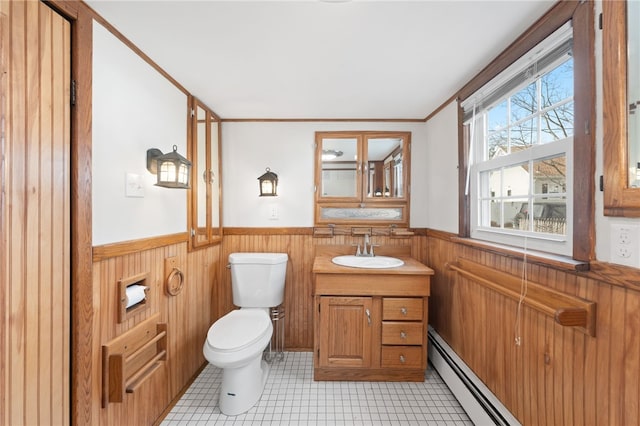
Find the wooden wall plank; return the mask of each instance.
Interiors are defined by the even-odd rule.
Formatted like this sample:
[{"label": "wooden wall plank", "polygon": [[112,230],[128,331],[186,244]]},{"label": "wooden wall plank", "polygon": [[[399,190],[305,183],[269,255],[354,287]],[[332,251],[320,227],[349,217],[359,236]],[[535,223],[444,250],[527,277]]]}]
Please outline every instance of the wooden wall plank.
[{"label": "wooden wall plank", "polygon": [[[8,92],[7,76],[9,75],[8,68],[9,34],[9,4],[5,1],[0,1],[0,117],[5,118],[7,114]],[[2,367],[8,364],[8,326],[9,322],[8,295],[9,291],[6,285],[0,285],[0,328],[3,332],[0,338],[0,371],[0,389],[5,392],[8,388],[7,375],[7,369]],[[7,202],[4,191],[0,191],[0,247],[3,251],[8,245],[8,235],[6,207]],[[0,123],[0,149],[5,156],[7,129],[10,125],[3,118]],[[0,256],[0,279],[7,283],[9,278],[8,269],[9,259],[5,256]],[[7,398],[0,398],[0,423],[6,424],[8,421]],[[0,164],[0,178],[4,181],[7,177],[6,164],[3,160]]]},{"label": "wooden wall plank", "polygon": [[612,343],[610,330],[611,328],[612,309],[611,300],[613,288],[608,286],[599,286],[598,298],[597,327],[597,333],[598,343],[596,349],[597,362],[596,363],[596,378],[595,385],[598,392],[598,400],[595,424],[608,424],[609,416],[609,391],[610,387],[609,376],[609,372],[611,368],[609,349]]},{"label": "wooden wall plank", "polygon": [[[611,302],[612,309],[611,314],[611,322],[612,326],[610,330],[612,344],[608,347],[609,351],[610,367],[608,373],[610,378],[609,387],[609,399],[610,403],[609,420],[609,424],[627,424],[624,417],[625,413],[624,407],[625,397],[624,399],[625,383],[625,349],[624,340],[627,315],[624,308],[626,304],[626,293],[625,289],[619,288],[613,288]],[[638,399],[638,395],[634,396]]]},{"label": "wooden wall plank", "polygon": [[[561,361],[560,368],[557,374],[562,375],[562,380],[556,380],[554,388],[554,405],[555,409],[554,424],[574,425],[573,410],[576,396],[573,390],[573,379],[576,374],[582,374],[582,356],[575,358],[574,352],[583,355],[583,347],[579,346],[574,346],[574,337],[578,339],[577,333],[569,329],[559,329],[559,343],[562,349],[557,352]],[[548,282],[555,282],[560,283],[557,289],[576,294],[575,285],[576,277],[571,276],[563,272],[556,271],[552,271],[552,275],[548,275]]]},{"label": "wooden wall plank", "polygon": [[629,291],[627,291],[624,309],[626,313],[625,321],[624,340],[624,365],[625,391],[623,404],[626,424],[640,424],[640,418],[638,394],[638,388],[640,381],[640,371],[637,366],[638,360],[640,360],[640,327],[640,298],[629,295]]},{"label": "wooden wall plank", "polygon": [[[25,185],[25,172],[26,144],[17,142],[26,140],[25,125],[16,119],[8,123],[8,137],[6,151],[8,170],[7,206],[9,213],[7,230],[10,234],[8,245],[11,249],[9,264],[9,279],[5,282],[20,283],[9,287],[9,302],[8,347],[9,357],[7,365],[11,365],[5,395],[24,394],[24,375],[25,368],[24,355],[25,349],[23,345],[25,340],[23,335],[25,315],[23,304],[24,292],[23,279],[25,244],[23,237],[25,233],[25,226],[23,219],[26,214],[25,202],[22,196]],[[25,26],[26,20],[24,6],[14,3],[9,6],[11,35],[9,74],[9,87],[24,88],[26,71],[22,66],[26,63]],[[10,398],[8,409],[8,424],[22,424],[24,420],[24,402],[22,398]],[[26,115],[26,104],[13,89],[8,95],[10,109],[15,116],[24,119]]]},{"label": "wooden wall plank", "polygon": [[39,217],[38,231],[44,237],[40,240],[38,253],[39,265],[39,321],[46,325],[38,330],[38,359],[39,381],[38,398],[41,403],[39,417],[52,420],[53,405],[51,404],[53,396],[51,391],[54,387],[51,365],[52,358],[51,347],[55,331],[52,326],[51,318],[52,304],[46,302],[51,301],[52,289],[48,278],[52,271],[54,255],[51,249],[53,231],[52,226],[52,215],[42,213],[52,211],[53,192],[57,189],[52,185],[53,158],[52,153],[53,144],[51,128],[51,110],[47,107],[53,104],[51,89],[54,79],[52,51],[53,38],[52,29],[53,10],[47,9],[40,14],[38,48],[40,60],[39,85],[39,102],[41,114],[39,114],[39,126],[40,142],[38,159],[39,167],[39,185],[42,189],[39,201],[39,209],[43,210]]}]

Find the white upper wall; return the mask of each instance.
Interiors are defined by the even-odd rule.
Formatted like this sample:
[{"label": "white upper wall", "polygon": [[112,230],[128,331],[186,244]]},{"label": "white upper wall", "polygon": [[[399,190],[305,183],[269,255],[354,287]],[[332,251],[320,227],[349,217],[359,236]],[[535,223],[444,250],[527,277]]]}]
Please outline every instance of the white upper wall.
[{"label": "white upper wall", "polygon": [[421,185],[425,188],[427,195],[427,223],[425,227],[458,234],[458,181],[458,125],[457,102],[453,101],[426,123],[427,153],[426,158],[427,180]]},{"label": "white upper wall", "polygon": [[[150,148],[158,148],[165,154],[176,144],[179,153],[186,156],[187,118],[187,96],[97,22],[93,23],[93,84],[92,177],[93,245],[98,245],[182,232],[187,232],[187,194],[185,190],[154,187],[155,176],[146,170],[146,151]],[[125,197],[127,172],[137,176],[143,197]]]},{"label": "white upper wall", "polygon": [[[316,131],[374,130],[389,131],[408,131],[412,132],[411,171],[411,205],[410,218],[412,227],[426,227],[427,198],[426,193],[427,172],[426,162],[427,152],[424,123],[360,122],[356,123],[338,122],[222,122],[222,134],[223,226],[228,227],[312,227],[314,222],[314,147]],[[266,166],[278,175],[278,197],[260,197],[257,178],[264,173]],[[273,208],[277,211],[278,219],[270,219]]]}]

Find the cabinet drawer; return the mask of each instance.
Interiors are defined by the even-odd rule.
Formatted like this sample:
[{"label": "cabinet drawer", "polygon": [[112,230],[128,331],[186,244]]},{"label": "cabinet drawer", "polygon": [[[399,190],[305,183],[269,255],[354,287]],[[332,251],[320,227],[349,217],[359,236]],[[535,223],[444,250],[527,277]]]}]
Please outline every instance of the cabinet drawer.
[{"label": "cabinet drawer", "polygon": [[390,368],[394,367],[419,368],[423,368],[422,355],[424,349],[420,346],[383,346],[382,351],[381,366]]},{"label": "cabinet drawer", "polygon": [[423,322],[382,322],[382,344],[389,345],[422,345],[423,341]]},{"label": "cabinet drawer", "polygon": [[396,320],[419,321],[423,319],[423,298],[383,298],[383,320]]}]

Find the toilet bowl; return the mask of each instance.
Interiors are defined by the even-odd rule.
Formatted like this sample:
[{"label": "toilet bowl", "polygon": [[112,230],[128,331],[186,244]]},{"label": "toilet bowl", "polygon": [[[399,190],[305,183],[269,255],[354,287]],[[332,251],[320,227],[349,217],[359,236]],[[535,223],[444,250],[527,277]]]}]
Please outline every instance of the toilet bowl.
[{"label": "toilet bowl", "polygon": [[223,414],[233,416],[246,412],[257,403],[261,396],[268,376],[269,366],[262,358],[263,352],[270,343],[273,332],[273,327],[270,316],[270,308],[280,305],[284,298],[284,285],[288,255],[281,253],[231,253],[229,257],[229,265],[231,270],[233,301],[239,308],[218,319],[210,328],[203,346],[203,353],[208,362],[217,367],[223,369],[221,387],[219,397],[219,408]]},{"label": "toilet bowl", "polygon": [[242,308],[231,312],[216,321],[209,329],[203,350],[205,358],[213,365],[223,369],[223,375],[219,401],[219,407],[222,413],[229,415],[238,415],[248,410],[258,401],[262,393],[269,371],[269,366],[262,358],[262,353],[269,343],[273,332],[273,327],[269,316],[266,310],[258,308]]}]

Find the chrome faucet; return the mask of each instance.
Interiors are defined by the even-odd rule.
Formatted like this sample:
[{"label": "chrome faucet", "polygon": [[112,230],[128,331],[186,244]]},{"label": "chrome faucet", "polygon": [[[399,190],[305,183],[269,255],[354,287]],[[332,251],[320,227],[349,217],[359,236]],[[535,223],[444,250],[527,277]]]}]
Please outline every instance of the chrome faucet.
[{"label": "chrome faucet", "polygon": [[375,256],[374,251],[374,245],[370,243],[370,238],[369,234],[364,234],[364,242],[363,247],[361,252],[360,247],[358,243],[356,254],[356,256],[363,257],[373,257]]}]

